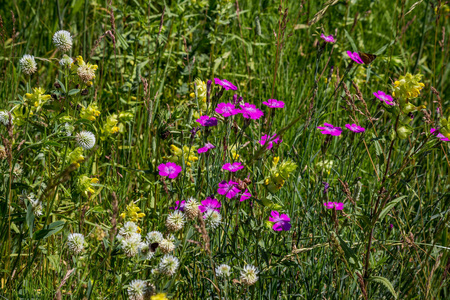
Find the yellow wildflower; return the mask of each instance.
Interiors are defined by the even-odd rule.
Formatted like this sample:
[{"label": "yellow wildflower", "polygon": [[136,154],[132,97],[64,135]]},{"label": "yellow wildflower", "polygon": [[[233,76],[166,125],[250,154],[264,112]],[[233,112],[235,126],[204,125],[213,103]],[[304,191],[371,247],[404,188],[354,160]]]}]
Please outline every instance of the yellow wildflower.
[{"label": "yellow wildflower", "polygon": [[47,102],[52,97],[49,95],[44,95],[45,91],[43,88],[37,87],[39,88],[33,88],[33,93],[26,93],[25,96],[26,99],[30,100],[31,104],[35,106],[33,107],[39,108]]},{"label": "yellow wildflower", "polygon": [[394,82],[393,92],[392,95],[398,98],[402,98],[406,100],[411,98],[415,98],[419,96],[422,89],[423,89],[424,85],[423,83],[419,82],[422,79],[422,75],[420,74],[413,75],[408,73],[404,76],[400,76],[399,80]]},{"label": "yellow wildflower", "polygon": [[70,154],[69,152],[68,158],[71,164],[76,164],[76,168],[80,168],[80,164],[78,164],[84,160],[83,152],[83,148],[79,147],[76,147]]},{"label": "yellow wildflower", "polygon": [[87,108],[83,107],[82,108],[80,115],[81,118],[90,120],[91,121],[95,121],[96,117],[98,117],[100,114],[100,110],[99,112],[97,104],[93,103],[94,104],[90,104]]},{"label": "yellow wildflower", "polygon": [[145,214],[140,212],[142,210],[133,202],[126,206],[126,212],[120,214],[120,217],[124,219],[124,220],[131,221],[136,223],[137,222],[145,216]]},{"label": "yellow wildflower", "polygon": [[158,293],[158,294],[151,296],[151,298],[149,299],[154,300],[168,300],[168,298],[166,298],[166,294],[162,293]]}]

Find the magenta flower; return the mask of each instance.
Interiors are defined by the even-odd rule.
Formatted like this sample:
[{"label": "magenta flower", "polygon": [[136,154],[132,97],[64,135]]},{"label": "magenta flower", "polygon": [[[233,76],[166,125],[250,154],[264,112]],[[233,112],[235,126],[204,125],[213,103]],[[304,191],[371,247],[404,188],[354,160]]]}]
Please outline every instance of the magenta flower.
[{"label": "magenta flower", "polygon": [[279,144],[283,141],[275,134],[273,136],[269,137],[269,135],[264,135],[262,136],[260,141],[259,142],[263,147],[268,139],[270,139],[269,140],[268,144],[267,149],[271,149],[273,147],[273,143]]},{"label": "magenta flower", "polygon": [[436,137],[440,139],[442,141],[450,141],[450,139],[446,137],[438,131],[434,128],[431,128],[430,131],[431,134],[435,133],[437,131],[437,133]]},{"label": "magenta flower", "polygon": [[177,177],[178,175],[182,170],[181,166],[179,166],[176,164],[172,162],[168,162],[165,164],[161,164],[158,166],[159,174],[160,176],[164,176],[164,177],[168,176],[171,179],[173,179]]},{"label": "magenta flower", "polygon": [[217,120],[215,117],[211,117],[204,115],[206,116],[201,116],[200,118],[195,121],[201,124],[200,125],[204,126],[205,127],[217,126],[218,121]]},{"label": "magenta flower", "polygon": [[281,101],[274,99],[268,99],[268,100],[263,102],[263,104],[269,107],[274,108],[284,108],[285,104],[283,101]]},{"label": "magenta flower", "polygon": [[332,209],[335,208],[337,210],[343,210],[344,204],[341,202],[327,202],[322,204],[328,209]]},{"label": "magenta flower", "polygon": [[169,209],[174,210],[181,210],[179,211],[184,212],[184,210],[186,202],[187,201],[183,200],[180,202],[181,201],[176,201],[176,205],[173,207],[169,207]]},{"label": "magenta flower", "polygon": [[239,192],[240,191],[237,187],[238,182],[231,181],[231,180],[227,182],[224,180],[225,181],[221,181],[218,185],[219,187],[217,191],[220,195],[224,195],[227,198],[231,199],[235,197]]},{"label": "magenta flower", "polygon": [[204,153],[211,149],[215,148],[215,146],[214,145],[210,143],[207,143],[203,146],[205,147],[202,147],[197,150],[199,154],[200,153]]},{"label": "magenta flower", "polygon": [[356,124],[346,124],[345,127],[351,131],[356,133],[360,133],[365,131],[365,128],[362,127]]},{"label": "magenta flower", "polygon": [[232,163],[227,163],[223,165],[222,169],[227,170],[230,172],[235,172],[244,168],[244,167],[241,162],[236,162]]},{"label": "magenta flower", "polygon": [[389,95],[385,93],[382,91],[377,91],[379,92],[374,92],[373,95],[381,101],[389,105],[394,105],[393,100],[393,98]]},{"label": "magenta flower", "polygon": [[264,115],[264,113],[253,104],[245,103],[244,104],[240,104],[241,109],[237,111],[239,112],[237,113],[242,113],[243,117],[247,119],[258,119]]},{"label": "magenta flower", "polygon": [[326,123],[325,122],[323,127],[317,127],[320,131],[321,129],[321,133],[327,135],[339,136],[342,132],[343,131],[341,127],[334,127],[332,124]]},{"label": "magenta flower", "polygon": [[222,86],[225,90],[229,90],[229,89],[233,90],[237,90],[237,87],[230,82],[224,79],[222,80],[218,78],[214,78],[214,82],[217,86],[218,85]]},{"label": "magenta flower", "polygon": [[240,202],[244,201],[251,198],[252,196],[248,191],[248,189],[247,189],[241,194],[240,198]]},{"label": "magenta flower", "polygon": [[206,199],[201,202],[201,205],[199,205],[199,210],[203,213],[206,211],[210,210],[214,210],[218,212],[219,212],[219,208],[221,207],[221,203],[216,199],[211,197],[207,197]]},{"label": "magenta flower", "polygon": [[232,103],[219,103],[216,109],[215,110],[219,115],[220,113],[223,117],[227,117],[238,114],[240,111],[237,109],[235,107]]},{"label": "magenta flower", "polygon": [[325,42],[330,43],[335,43],[336,41],[334,37],[332,36],[334,35],[325,36],[322,32],[321,37]]},{"label": "magenta flower", "polygon": [[359,64],[363,64],[364,63],[357,52],[353,52],[353,54],[351,51],[347,51],[348,56],[354,61]]},{"label": "magenta flower", "polygon": [[281,214],[281,216],[278,211],[271,211],[271,216],[273,217],[269,217],[269,221],[274,223],[273,227],[272,227],[274,231],[289,231],[291,227],[290,220],[289,216],[285,214]]}]

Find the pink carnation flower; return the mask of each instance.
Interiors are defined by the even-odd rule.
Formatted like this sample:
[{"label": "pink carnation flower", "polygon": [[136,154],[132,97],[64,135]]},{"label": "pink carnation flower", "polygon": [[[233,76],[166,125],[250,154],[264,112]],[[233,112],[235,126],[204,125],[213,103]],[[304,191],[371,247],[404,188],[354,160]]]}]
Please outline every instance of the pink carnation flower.
[{"label": "pink carnation flower", "polygon": [[240,198],[240,202],[244,201],[251,198],[252,196],[248,191],[248,189],[247,189],[241,194]]},{"label": "pink carnation flower", "polygon": [[173,207],[169,207],[169,209],[174,210],[181,210],[179,211],[184,212],[186,202],[187,201],[183,200],[180,202],[181,201],[176,201],[176,205]]},{"label": "pink carnation flower", "polygon": [[227,198],[231,199],[235,197],[239,192],[240,191],[237,187],[237,182],[236,182],[229,180],[231,181],[225,182],[227,181],[223,181],[218,184],[220,186],[219,187],[217,191],[220,195],[224,195]]},{"label": "pink carnation flower", "polygon": [[382,91],[377,91],[379,92],[374,92],[373,95],[381,101],[389,105],[394,105],[393,100],[393,98],[389,95],[385,93]]},{"label": "pink carnation flower", "polygon": [[241,109],[237,111],[240,113],[242,113],[243,117],[249,119],[258,119],[264,115],[264,113],[253,104],[245,103],[244,104],[240,104]]},{"label": "pink carnation flower", "polygon": [[214,210],[215,211],[220,212],[219,209],[221,207],[221,203],[216,199],[211,197],[207,197],[206,199],[201,202],[201,205],[199,205],[199,210],[203,213],[206,211],[210,210]]},{"label": "pink carnation flower", "polygon": [[262,136],[260,141],[259,142],[263,147],[268,139],[271,140],[268,143],[267,149],[271,149],[273,147],[273,143],[279,144],[283,141],[275,134],[273,136],[269,137],[269,135],[264,135]]},{"label": "pink carnation flower", "polygon": [[226,90],[237,90],[237,87],[230,82],[224,79],[222,80],[218,78],[214,78],[214,83],[221,86]]},{"label": "pink carnation flower", "polygon": [[321,133],[327,135],[339,136],[342,132],[342,128],[340,127],[334,127],[332,124],[326,123],[325,122],[323,127],[317,127],[320,131],[321,129]]},{"label": "pink carnation flower", "polygon": [[274,231],[289,231],[291,227],[290,220],[289,216],[286,214],[282,214],[280,215],[278,211],[271,211],[271,216],[273,217],[269,217],[269,221],[274,223],[273,227],[272,227]]},{"label": "pink carnation flower", "polygon": [[203,146],[205,147],[202,147],[197,150],[199,154],[200,153],[204,153],[211,149],[215,148],[215,146],[214,145],[210,143],[207,143]]},{"label": "pink carnation flower", "polygon": [[274,108],[284,108],[285,104],[283,101],[281,101],[274,99],[268,99],[268,100],[263,102],[263,104],[269,107]]},{"label": "pink carnation flower", "polygon": [[235,172],[244,168],[244,167],[241,162],[236,162],[232,163],[227,163],[223,165],[222,169],[227,170],[230,172]]},{"label": "pink carnation flower", "polygon": [[346,124],[345,127],[351,131],[356,133],[360,133],[365,131],[365,128],[362,127],[356,124]]},{"label": "pink carnation flower", "polygon": [[178,175],[182,170],[181,166],[179,166],[172,162],[168,162],[165,164],[161,164],[158,166],[159,174],[160,176],[164,176],[164,177],[168,176],[171,179],[173,179],[177,177]]},{"label": "pink carnation flower", "polygon": [[341,202],[327,202],[322,204],[328,209],[332,209],[335,208],[337,210],[343,210],[344,204]]},{"label": "pink carnation flower", "polygon": [[353,54],[351,51],[347,51],[348,56],[354,61],[359,64],[364,64],[364,63],[357,52],[353,52]]},{"label": "pink carnation flower", "polygon": [[325,42],[330,43],[335,43],[336,41],[334,37],[332,36],[334,35],[325,36],[322,32],[321,37]]},{"label": "pink carnation flower", "polygon": [[239,110],[235,108],[234,104],[230,103],[219,103],[216,109],[215,110],[219,115],[220,113],[223,117],[227,117],[238,114],[240,112]]},{"label": "pink carnation flower", "polygon": [[437,133],[436,137],[440,139],[442,141],[450,141],[450,139],[446,137],[438,131],[434,128],[431,128],[430,131],[431,134],[435,133],[437,131]]},{"label": "pink carnation flower", "polygon": [[217,120],[215,117],[203,116],[200,117],[200,118],[195,121],[201,124],[200,125],[207,127],[216,126],[217,126],[218,121]]}]

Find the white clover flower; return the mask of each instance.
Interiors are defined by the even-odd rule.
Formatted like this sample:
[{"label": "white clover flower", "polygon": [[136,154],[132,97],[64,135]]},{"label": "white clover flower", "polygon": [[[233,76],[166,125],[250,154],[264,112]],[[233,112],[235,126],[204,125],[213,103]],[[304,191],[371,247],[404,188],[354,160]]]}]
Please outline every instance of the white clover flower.
[{"label": "white clover flower", "polygon": [[30,75],[36,72],[37,70],[37,64],[34,58],[34,56],[26,54],[19,60],[19,63],[22,70],[25,74]]},{"label": "white clover flower", "polygon": [[35,193],[30,193],[27,197],[31,204],[33,209],[34,214],[38,217],[42,215],[43,213],[43,207],[41,201],[38,200],[34,194]]},{"label": "white clover flower", "polygon": [[176,239],[172,236],[169,237],[160,241],[159,245],[160,251],[166,254],[172,252],[175,248],[174,240]]},{"label": "white clover flower", "polygon": [[129,221],[124,224],[124,226],[119,230],[119,234],[125,237],[125,238],[129,237],[138,232],[138,227],[134,222],[130,221]]},{"label": "white clover flower", "polygon": [[74,129],[74,126],[69,124],[70,123],[65,123],[64,128],[67,136],[71,136]]},{"label": "white clover flower", "polygon": [[246,265],[242,270],[240,275],[241,281],[244,284],[248,286],[250,286],[256,283],[258,279],[258,277],[257,275],[259,272],[255,266],[251,265]]},{"label": "white clover flower", "polygon": [[61,52],[65,52],[69,51],[72,47],[72,38],[69,31],[61,30],[56,32],[53,36],[53,42],[57,49],[61,51]]},{"label": "white clover flower", "polygon": [[95,146],[96,140],[95,136],[92,132],[88,131],[80,131],[76,136],[76,141],[79,146],[86,150],[93,148]]},{"label": "white clover flower", "polygon": [[81,253],[84,249],[84,245],[85,239],[83,235],[79,233],[72,233],[74,234],[69,234],[67,244],[70,250],[76,254],[77,254]]},{"label": "white clover flower", "polygon": [[66,54],[64,54],[62,58],[59,60],[59,64],[64,67],[65,66],[72,66],[70,65],[74,62],[73,59]]},{"label": "white clover flower", "polygon": [[231,274],[231,268],[230,266],[225,264],[221,264],[220,266],[216,267],[216,272],[217,276],[222,277],[229,277]]},{"label": "white clover flower", "polygon": [[170,213],[167,218],[166,223],[166,227],[167,227],[169,231],[171,231],[175,232],[183,228],[183,227],[185,223],[185,219],[184,215],[181,211],[177,210],[174,210],[176,211]]},{"label": "white clover flower", "polygon": [[161,259],[161,260],[159,264],[159,271],[164,274],[169,276],[174,275],[179,265],[179,260],[175,257],[171,255],[167,254]]},{"label": "white clover flower", "polygon": [[97,68],[97,65],[92,65],[89,63],[85,63],[83,62],[77,69],[77,74],[84,83],[86,83],[93,80],[95,77],[95,72]]},{"label": "white clover flower", "polygon": [[194,198],[189,198],[186,204],[184,209],[187,219],[192,220],[196,219],[198,215],[199,211],[199,210],[198,206],[200,205],[198,201]]},{"label": "white clover flower", "polygon": [[[0,111],[0,123],[1,123],[6,126],[9,124],[9,116],[8,111]],[[13,124],[13,115],[11,115],[11,124]]]},{"label": "white clover flower", "polygon": [[151,231],[153,232],[149,232],[146,237],[146,241],[148,244],[159,243],[163,240],[163,236],[161,232],[157,231]]},{"label": "white clover flower", "polygon": [[120,234],[118,234],[117,233],[116,238],[119,243],[123,243],[121,242],[126,238]]},{"label": "white clover flower", "polygon": [[130,236],[124,238],[121,242],[121,247],[125,253],[128,257],[132,257],[136,255],[139,251],[141,246],[142,246],[141,241],[141,235],[137,233],[135,233]]},{"label": "white clover flower", "polygon": [[15,176],[19,176],[23,173],[23,169],[22,168],[19,164],[15,164],[13,169],[13,173]]},{"label": "white clover flower", "polygon": [[142,280],[137,279],[131,281],[127,290],[128,291],[128,295],[130,300],[143,300],[146,292],[147,286],[146,282]]},{"label": "white clover flower", "polygon": [[213,229],[217,228],[220,224],[222,219],[222,217],[220,213],[214,210],[210,209],[211,210],[207,210],[204,214],[205,223],[211,228]]}]

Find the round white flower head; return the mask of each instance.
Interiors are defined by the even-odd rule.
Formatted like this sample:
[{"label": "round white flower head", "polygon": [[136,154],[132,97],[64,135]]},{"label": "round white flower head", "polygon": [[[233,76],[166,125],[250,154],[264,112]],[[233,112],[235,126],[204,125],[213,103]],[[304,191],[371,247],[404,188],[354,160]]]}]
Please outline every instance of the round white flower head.
[{"label": "round white flower head", "polygon": [[179,260],[175,257],[171,255],[167,254],[161,259],[159,266],[159,271],[164,274],[169,276],[174,275],[179,265]]},{"label": "round white flower head", "polygon": [[92,81],[95,77],[95,72],[96,68],[92,65],[84,63],[82,63],[77,69],[77,74],[83,82],[88,83],[86,82]]},{"label": "round white flower head", "polygon": [[[6,111],[0,111],[0,121],[3,125],[7,126],[8,125],[10,120],[8,119],[10,118],[8,112]],[[11,125],[13,122],[13,115],[11,115]]]},{"label": "round white flower head", "polygon": [[221,214],[218,212],[214,210],[207,210],[204,214],[204,216],[206,223],[210,228],[214,229],[220,225],[222,218]]},{"label": "round white flower head", "polygon": [[64,54],[62,58],[59,60],[59,64],[62,66],[71,66],[72,62],[73,64],[73,59],[66,54]]},{"label": "round white flower head", "polygon": [[119,243],[123,243],[121,242],[126,238],[120,234],[118,234],[117,233],[116,238]]},{"label": "round white flower head", "polygon": [[25,74],[30,75],[36,72],[37,70],[37,64],[34,58],[34,56],[26,54],[20,59],[19,63],[22,70]]},{"label": "round white flower head", "polygon": [[123,250],[128,257],[132,257],[136,255],[139,251],[141,246],[142,246],[141,239],[141,235],[137,233],[135,233],[130,236],[124,238],[121,242],[121,246]]},{"label": "round white flower head", "polygon": [[163,240],[163,236],[161,232],[157,231],[151,231],[153,232],[149,232],[146,237],[146,241],[148,244],[159,243]]},{"label": "round white flower head", "polygon": [[199,211],[199,210],[198,206],[200,205],[196,199],[194,198],[189,198],[186,204],[184,209],[186,217],[190,220],[194,220],[197,218]]},{"label": "round white flower head", "polygon": [[183,227],[185,223],[185,219],[184,215],[181,211],[177,210],[174,210],[176,211],[170,213],[167,218],[166,223],[166,227],[167,227],[169,231],[171,231],[175,232],[183,228]]},{"label": "round white flower head", "polygon": [[71,233],[73,234],[69,234],[67,244],[70,250],[76,254],[77,254],[81,253],[84,249],[84,244],[85,240],[83,235],[79,233]]},{"label": "round white flower head", "polygon": [[64,128],[67,136],[71,136],[74,129],[74,126],[69,124],[70,123],[65,123]]},{"label": "round white flower head", "polygon": [[23,169],[22,168],[19,164],[15,164],[13,169],[13,173],[15,176],[19,176],[23,173]]},{"label": "round white flower head", "polygon": [[80,131],[76,136],[76,141],[79,146],[86,150],[93,148],[95,146],[96,140],[95,136],[92,132],[88,131]]},{"label": "round white flower head", "polygon": [[43,209],[41,201],[38,200],[34,194],[35,193],[30,193],[27,197],[31,204],[33,209],[34,214],[38,217],[42,215],[43,213]]},{"label": "round white flower head", "polygon": [[175,248],[174,240],[175,240],[173,236],[171,236],[167,238],[160,241],[159,246],[160,251],[166,254],[172,252]]},{"label": "round white flower head", "polygon": [[225,264],[221,264],[220,266],[216,267],[216,272],[217,276],[222,277],[229,277],[231,274],[231,268],[230,266]]},{"label": "round white flower head", "polygon": [[61,52],[65,52],[69,51],[72,47],[72,38],[69,32],[64,30],[61,30],[56,32],[53,36],[53,42],[57,49],[61,51]]},{"label": "round white flower head", "polygon": [[124,224],[124,226],[119,230],[119,234],[125,237],[125,238],[129,237],[138,232],[138,227],[134,222],[130,221],[129,221]]},{"label": "round white flower head", "polygon": [[256,283],[258,279],[258,277],[257,275],[259,272],[255,266],[251,265],[246,265],[242,270],[240,275],[241,281],[244,284],[248,286],[250,286]]},{"label": "round white flower head", "polygon": [[143,300],[146,292],[147,286],[146,282],[142,280],[137,279],[131,281],[127,290],[128,291],[128,295],[130,300]]}]

